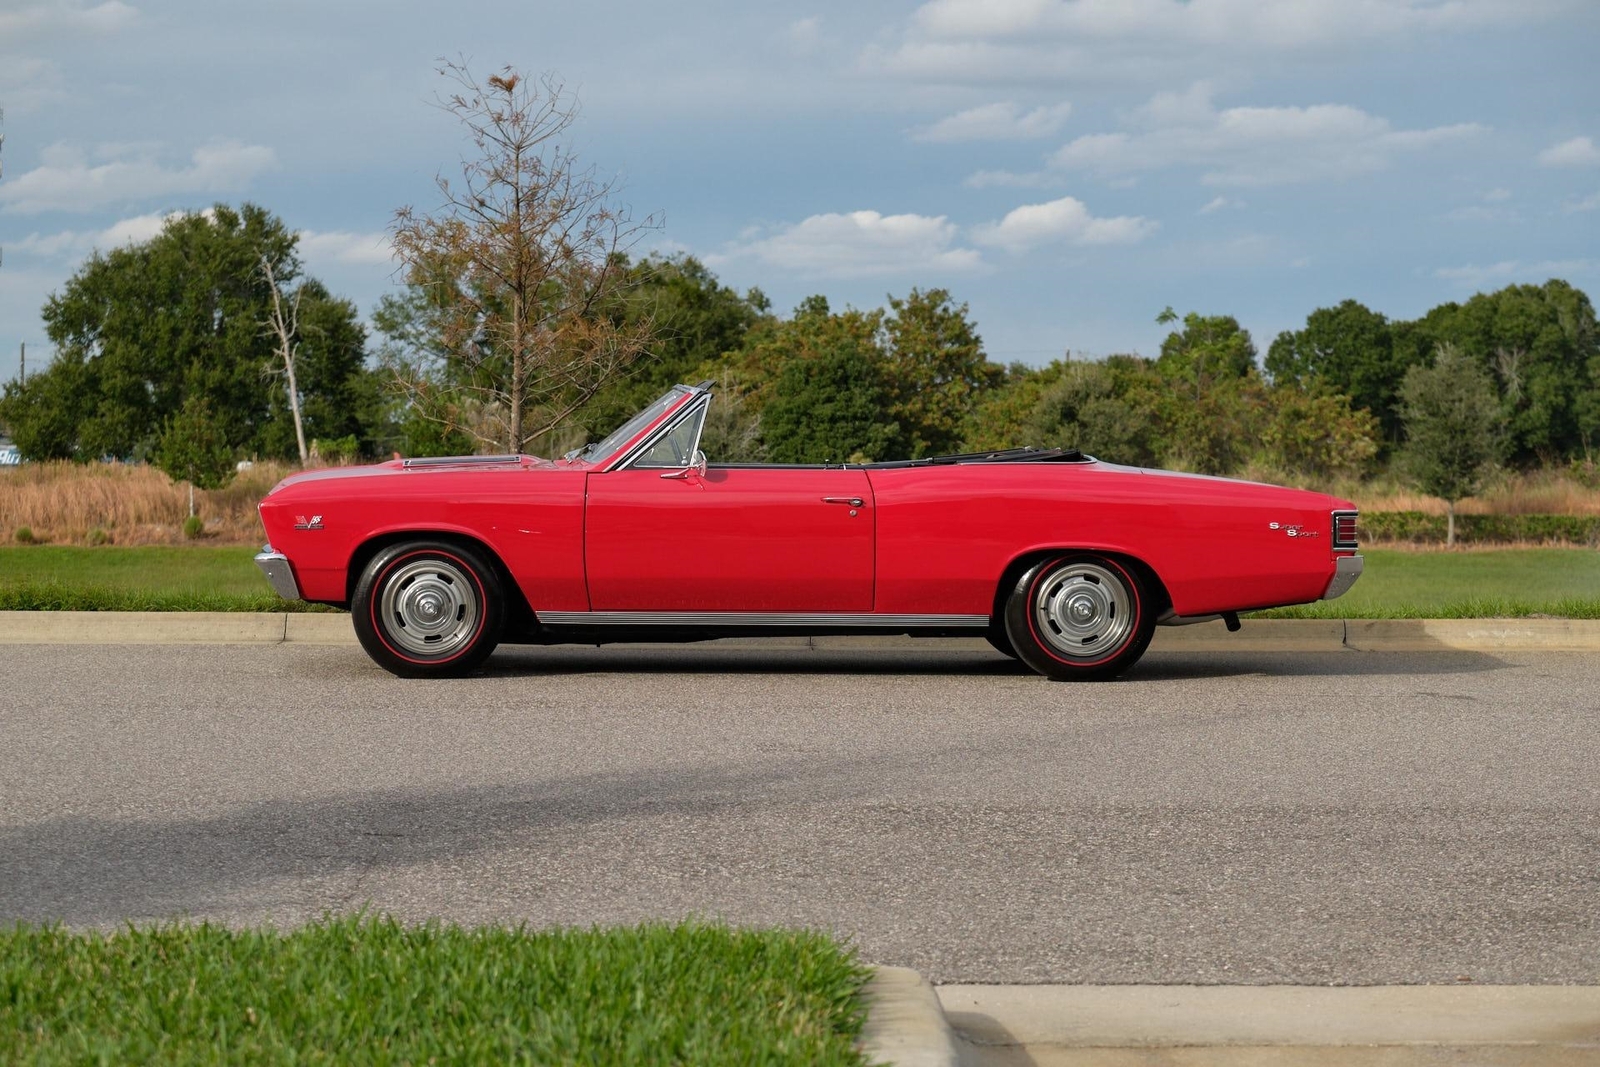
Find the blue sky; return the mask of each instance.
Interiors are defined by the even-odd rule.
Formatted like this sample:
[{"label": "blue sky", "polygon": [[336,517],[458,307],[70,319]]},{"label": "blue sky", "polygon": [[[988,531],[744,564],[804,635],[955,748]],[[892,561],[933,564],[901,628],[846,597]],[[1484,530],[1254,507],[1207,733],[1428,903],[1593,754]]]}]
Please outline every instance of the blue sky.
[{"label": "blue sky", "polygon": [[399,205],[435,206],[434,176],[455,166],[464,147],[452,120],[431,106],[437,57],[463,55],[483,74],[505,65],[557,75],[582,103],[572,142],[584,161],[619,178],[622,202],[665,220],[646,245],[695,253],[735,287],[760,286],[785,312],[810,292],[866,307],[914,287],[944,286],[970,305],[992,359],[1041,363],[1065,353],[1155,352],[1162,333],[1152,320],[1163,307],[1237,315],[1264,349],[1275,333],[1348,296],[1397,318],[1511,282],[1563,277],[1600,296],[1600,5],[1590,0],[940,0],[923,3],[471,3],[143,0],[0,0],[0,99],[6,132],[0,195],[0,381],[15,375],[19,342],[27,341],[32,365],[49,351],[38,310],[89,252],[153,234],[165,213],[250,198],[281,215],[301,236],[307,268],[366,312],[395,282],[384,234]]}]

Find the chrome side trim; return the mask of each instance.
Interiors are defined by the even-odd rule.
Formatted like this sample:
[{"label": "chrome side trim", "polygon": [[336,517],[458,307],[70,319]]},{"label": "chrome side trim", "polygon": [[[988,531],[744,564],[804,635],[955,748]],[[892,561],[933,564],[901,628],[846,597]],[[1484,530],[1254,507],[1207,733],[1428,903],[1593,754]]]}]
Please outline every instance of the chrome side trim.
[{"label": "chrome side trim", "polygon": [[543,611],[536,613],[540,622],[549,625],[584,626],[608,626],[807,627],[920,628],[962,628],[987,629],[990,619],[985,615],[899,614],[783,612],[601,611],[579,612]]},{"label": "chrome side trim", "polygon": [[1359,555],[1338,557],[1336,564],[1336,570],[1320,600],[1330,600],[1342,595],[1352,587],[1364,571],[1364,558]]},{"label": "chrome side trim", "polygon": [[263,551],[254,556],[254,561],[262,571],[274,591],[282,598],[288,600],[302,600],[292,568],[286,556],[273,550],[270,544],[264,546]]},{"label": "chrome side trim", "polygon": [[520,464],[521,456],[516,454],[483,455],[448,457],[427,457],[403,459],[402,468],[408,470],[441,467],[465,467]]}]

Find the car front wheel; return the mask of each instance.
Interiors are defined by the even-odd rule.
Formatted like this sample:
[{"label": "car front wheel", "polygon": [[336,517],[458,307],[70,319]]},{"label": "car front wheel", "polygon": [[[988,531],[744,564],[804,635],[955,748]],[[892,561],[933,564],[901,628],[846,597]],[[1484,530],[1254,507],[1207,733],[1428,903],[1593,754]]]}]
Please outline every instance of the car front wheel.
[{"label": "car front wheel", "polygon": [[1150,597],[1138,575],[1122,562],[1096,555],[1074,554],[1043,560],[1024,573],[1008,596],[1004,616],[1006,633],[1021,660],[1040,673],[1057,680],[1099,680],[1115,677],[1134,664],[1147,648],[1155,626]]},{"label": "car front wheel", "polygon": [[363,570],[350,606],[357,637],[374,662],[401,677],[445,677],[462,675],[482,663],[498,644],[504,613],[505,596],[493,567],[477,551],[451,543],[419,540],[395,545],[380,551]]}]

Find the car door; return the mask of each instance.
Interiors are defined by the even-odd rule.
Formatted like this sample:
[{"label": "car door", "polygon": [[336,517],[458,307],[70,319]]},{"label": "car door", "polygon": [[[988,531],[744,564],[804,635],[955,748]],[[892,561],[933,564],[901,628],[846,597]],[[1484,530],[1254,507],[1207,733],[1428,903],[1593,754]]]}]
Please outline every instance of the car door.
[{"label": "car door", "polygon": [[865,613],[873,610],[874,512],[868,478],[860,467],[711,466],[703,472],[632,467],[589,475],[585,509],[585,560],[592,611],[816,613]]}]

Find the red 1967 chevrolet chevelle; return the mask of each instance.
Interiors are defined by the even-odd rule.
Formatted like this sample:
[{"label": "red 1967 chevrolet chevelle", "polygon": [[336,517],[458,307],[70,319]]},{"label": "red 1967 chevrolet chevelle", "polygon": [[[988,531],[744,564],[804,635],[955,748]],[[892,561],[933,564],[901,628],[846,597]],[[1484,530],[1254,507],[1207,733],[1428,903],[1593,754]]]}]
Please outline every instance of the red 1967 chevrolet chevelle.
[{"label": "red 1967 chevrolet chevelle", "polygon": [[537,644],[700,639],[738,635],[894,633],[931,636],[984,635],[998,649],[1053,679],[1104,679],[1120,674],[1143,655],[1155,626],[1220,616],[1235,630],[1239,611],[1337,597],[1361,575],[1353,504],[1316,492],[1113,465],[1069,450],[1028,448],[896,462],[803,465],[711,464],[697,447],[712,391],[707,384],[675,387],[604,440],[555,462],[523,455],[406,460],[290,476],[259,505],[270,543],[255,559],[281,596],[349,607],[360,642],[378,664],[405,677],[458,675],[480,664],[500,642]]}]

